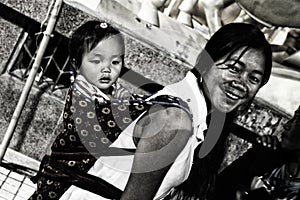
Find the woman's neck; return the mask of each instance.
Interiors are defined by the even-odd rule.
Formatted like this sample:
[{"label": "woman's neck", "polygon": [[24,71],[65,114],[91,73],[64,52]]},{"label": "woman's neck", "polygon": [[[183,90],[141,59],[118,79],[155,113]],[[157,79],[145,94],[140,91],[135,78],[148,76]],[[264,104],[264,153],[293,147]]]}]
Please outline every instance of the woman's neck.
[{"label": "woman's neck", "polygon": [[199,70],[194,67],[191,71],[197,79],[198,86],[202,92],[204,96],[207,107],[207,113],[209,114],[213,112],[215,110],[212,107],[211,101],[210,100],[207,94],[207,90],[204,82],[203,81],[202,75],[200,74]]}]

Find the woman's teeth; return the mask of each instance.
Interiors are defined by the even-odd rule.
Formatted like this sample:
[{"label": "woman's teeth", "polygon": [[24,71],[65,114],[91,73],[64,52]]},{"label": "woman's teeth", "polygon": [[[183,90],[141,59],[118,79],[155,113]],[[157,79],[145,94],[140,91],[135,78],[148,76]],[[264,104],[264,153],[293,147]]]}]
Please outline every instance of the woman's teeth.
[{"label": "woman's teeth", "polygon": [[226,95],[227,96],[232,99],[235,100],[241,99],[240,98],[240,97],[232,93],[226,91],[225,93]]}]

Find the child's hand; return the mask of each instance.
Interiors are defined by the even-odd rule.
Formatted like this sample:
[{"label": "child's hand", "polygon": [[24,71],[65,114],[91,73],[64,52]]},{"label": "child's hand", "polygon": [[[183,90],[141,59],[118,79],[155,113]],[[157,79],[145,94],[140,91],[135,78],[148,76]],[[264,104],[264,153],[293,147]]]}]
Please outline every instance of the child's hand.
[{"label": "child's hand", "polygon": [[276,136],[268,135],[264,135],[262,136],[258,136],[256,139],[257,144],[262,145],[264,147],[265,147],[276,150],[277,148],[278,150],[279,145],[279,141],[277,137]]}]

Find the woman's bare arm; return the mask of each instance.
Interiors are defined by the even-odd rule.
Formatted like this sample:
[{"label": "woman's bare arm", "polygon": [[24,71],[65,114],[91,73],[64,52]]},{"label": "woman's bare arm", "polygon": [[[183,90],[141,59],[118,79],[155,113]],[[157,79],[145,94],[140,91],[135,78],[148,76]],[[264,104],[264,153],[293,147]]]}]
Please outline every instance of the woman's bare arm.
[{"label": "woman's bare arm", "polygon": [[153,199],[168,170],[187,142],[192,133],[192,123],[190,117],[186,112],[179,108],[171,107],[169,108],[155,107],[150,109],[149,113],[142,118],[137,124],[134,131],[134,135],[140,138],[138,143],[136,152],[130,177],[121,199],[124,200],[137,200],[144,199],[142,200]]}]

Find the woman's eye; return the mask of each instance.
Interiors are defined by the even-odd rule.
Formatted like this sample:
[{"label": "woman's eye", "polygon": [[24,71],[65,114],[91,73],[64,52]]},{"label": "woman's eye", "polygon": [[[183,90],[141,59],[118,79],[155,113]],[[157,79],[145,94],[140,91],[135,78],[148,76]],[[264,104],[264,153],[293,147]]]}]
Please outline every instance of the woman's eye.
[{"label": "woman's eye", "polygon": [[256,84],[260,84],[261,80],[258,78],[254,76],[250,76],[249,78],[251,83]]},{"label": "woman's eye", "polygon": [[228,68],[230,72],[235,73],[239,73],[240,70],[239,69],[237,66],[230,64],[226,64],[226,65]]}]

